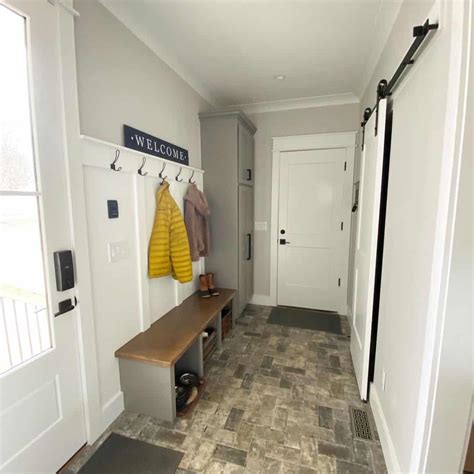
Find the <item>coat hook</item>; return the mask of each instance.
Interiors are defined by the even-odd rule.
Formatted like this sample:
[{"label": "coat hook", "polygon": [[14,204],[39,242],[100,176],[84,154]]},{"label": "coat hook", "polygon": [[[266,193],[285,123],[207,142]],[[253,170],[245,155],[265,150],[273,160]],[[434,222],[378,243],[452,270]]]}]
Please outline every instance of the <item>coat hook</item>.
[{"label": "coat hook", "polygon": [[159,176],[162,180],[161,184],[163,184],[163,183],[167,177],[168,176],[163,176],[163,171],[165,170],[166,166],[166,162],[164,162],[163,165],[162,169],[159,174]]},{"label": "coat hook", "polygon": [[180,167],[179,171],[175,178],[177,180],[175,181],[181,182],[183,181],[182,177],[180,180],[179,176],[180,176],[182,171],[182,167]]},{"label": "coat hook", "polygon": [[146,163],[146,157],[143,157],[142,164],[138,170],[137,169],[138,174],[142,176],[145,176],[149,173],[147,172],[143,172],[142,170],[144,167]]},{"label": "coat hook", "polygon": [[119,158],[120,154],[120,150],[118,149],[116,149],[116,152],[114,161],[110,164],[110,168],[115,171],[121,171],[122,169],[122,167],[117,167],[116,164]]},{"label": "coat hook", "polygon": [[189,179],[190,180],[188,180],[190,184],[196,184],[196,182],[194,181],[192,181],[193,175],[194,177],[195,169],[194,171],[193,169],[192,174]]}]

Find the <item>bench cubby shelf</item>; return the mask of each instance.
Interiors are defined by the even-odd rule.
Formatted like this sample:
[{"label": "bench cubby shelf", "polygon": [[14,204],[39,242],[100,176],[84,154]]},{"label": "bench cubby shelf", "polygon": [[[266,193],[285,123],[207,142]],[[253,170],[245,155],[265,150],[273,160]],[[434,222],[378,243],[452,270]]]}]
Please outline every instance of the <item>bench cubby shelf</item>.
[{"label": "bench cubby shelf", "polygon": [[222,345],[222,334],[221,313],[224,308],[231,305],[233,314],[236,314],[235,291],[230,289],[219,289],[221,295],[205,299],[194,294],[166,314],[145,331],[136,336],[115,352],[115,356],[119,359],[120,379],[126,409],[155,417],[167,421],[173,421],[176,416],[175,391],[175,373],[193,371],[203,378],[204,372],[203,347],[202,331],[209,326],[213,326],[216,330],[218,350]]}]

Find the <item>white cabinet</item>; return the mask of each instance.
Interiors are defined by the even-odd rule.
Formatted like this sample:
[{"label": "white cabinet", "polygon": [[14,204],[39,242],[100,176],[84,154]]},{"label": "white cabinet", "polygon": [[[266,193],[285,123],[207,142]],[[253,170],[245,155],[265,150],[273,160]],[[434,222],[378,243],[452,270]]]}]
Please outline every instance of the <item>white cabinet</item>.
[{"label": "white cabinet", "polygon": [[239,313],[244,309],[253,295],[253,266],[254,256],[253,252],[254,232],[254,135],[256,128],[242,112],[200,113],[201,127],[202,167],[205,172],[204,176],[205,188],[211,211],[210,227],[211,235],[211,246],[210,255],[205,259],[206,271],[214,272],[217,285],[237,290],[237,300],[239,304]]}]

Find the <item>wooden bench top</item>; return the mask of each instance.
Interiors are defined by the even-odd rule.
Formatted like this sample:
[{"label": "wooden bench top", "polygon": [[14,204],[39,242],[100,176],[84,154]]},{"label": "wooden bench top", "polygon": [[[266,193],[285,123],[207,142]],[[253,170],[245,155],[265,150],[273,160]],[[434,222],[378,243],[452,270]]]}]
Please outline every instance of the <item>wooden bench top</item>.
[{"label": "wooden bench top", "polygon": [[135,360],[170,368],[178,360],[215,317],[232,299],[235,295],[235,290],[227,289],[219,289],[220,295],[215,297],[201,298],[197,293],[193,294],[154,323],[145,331],[136,336],[115,352],[115,357]]}]

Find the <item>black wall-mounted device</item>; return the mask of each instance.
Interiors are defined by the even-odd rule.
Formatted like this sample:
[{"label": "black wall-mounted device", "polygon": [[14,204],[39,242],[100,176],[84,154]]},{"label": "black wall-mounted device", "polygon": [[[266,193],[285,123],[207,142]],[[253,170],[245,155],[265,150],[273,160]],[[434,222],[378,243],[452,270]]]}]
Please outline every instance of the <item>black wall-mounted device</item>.
[{"label": "black wall-mounted device", "polygon": [[[66,300],[60,301],[58,304],[58,311],[53,315],[56,317],[66,313],[73,310],[75,306],[70,298]],[[75,298],[76,303],[77,305],[77,301]]]},{"label": "black wall-mounted device", "polygon": [[119,213],[118,202],[117,200],[107,200],[108,218],[117,218],[119,217]]},{"label": "black wall-mounted device", "polygon": [[75,283],[74,280],[74,269],[72,252],[69,249],[64,251],[60,251],[54,252],[54,258],[56,281],[56,287],[58,291],[64,291],[73,288]]}]

